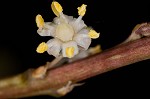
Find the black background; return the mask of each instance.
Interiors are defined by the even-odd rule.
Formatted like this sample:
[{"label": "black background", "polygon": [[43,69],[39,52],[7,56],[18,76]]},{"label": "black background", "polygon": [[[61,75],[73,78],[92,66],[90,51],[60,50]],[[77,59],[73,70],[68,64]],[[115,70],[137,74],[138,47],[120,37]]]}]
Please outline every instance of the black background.
[{"label": "black background", "polygon": [[[54,57],[50,56],[46,53],[40,54],[36,53],[36,48],[40,42],[49,40],[52,37],[42,37],[37,34],[37,27],[35,21],[35,17],[37,14],[41,14],[45,21],[52,21],[55,16],[52,11],[50,7],[52,0],[20,0],[16,1],[11,1],[1,2],[1,7],[0,9],[1,13],[0,18],[1,18],[0,47],[0,78],[20,73],[30,68],[35,68],[46,63],[47,61],[51,61]],[[96,31],[101,33],[100,39],[93,40],[91,46],[94,46],[98,44],[101,44],[103,50],[110,48],[124,41],[128,37],[135,25],[145,22],[150,22],[150,10],[149,3],[143,0],[141,1],[135,1],[131,2],[127,1],[122,1],[94,0],[56,0],[61,4],[63,8],[63,12],[68,15],[75,16],[73,17],[78,17],[77,8],[83,4],[87,4],[87,11],[83,19],[85,23],[95,29]],[[89,79],[84,80],[83,82],[87,82],[83,86],[77,87],[71,92],[65,96],[59,99],[73,98],[77,99],[78,98],[84,98],[88,97],[94,99],[100,98],[105,99],[109,97],[114,98],[120,98],[124,97],[128,98],[135,97],[147,97],[150,90],[149,85],[149,78],[150,73],[148,68],[150,64],[149,59],[144,61],[140,62],[123,67],[94,77]],[[54,97],[48,96],[37,96],[33,97],[30,97],[31,99],[40,97],[43,98],[55,99]],[[26,97],[21,99],[27,99]]]}]

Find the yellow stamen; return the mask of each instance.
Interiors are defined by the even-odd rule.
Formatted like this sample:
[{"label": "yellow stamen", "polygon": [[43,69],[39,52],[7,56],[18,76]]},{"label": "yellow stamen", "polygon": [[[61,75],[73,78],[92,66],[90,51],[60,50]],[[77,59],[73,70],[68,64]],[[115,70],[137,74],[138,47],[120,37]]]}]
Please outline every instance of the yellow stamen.
[{"label": "yellow stamen", "polygon": [[99,37],[100,35],[100,33],[98,33],[94,30],[90,30],[90,32],[88,34],[89,37],[93,39],[95,39]]},{"label": "yellow stamen", "polygon": [[47,52],[48,46],[45,42],[41,42],[43,43],[40,43],[36,50],[38,53],[44,53],[46,50]]},{"label": "yellow stamen", "polygon": [[102,51],[101,46],[102,45],[97,45],[94,47],[90,47],[88,51],[90,52],[88,53],[91,53],[93,55],[101,52]]},{"label": "yellow stamen", "polygon": [[55,1],[53,1],[51,5],[52,10],[54,14],[58,17],[63,10],[62,6],[57,2]]},{"label": "yellow stamen", "polygon": [[36,17],[36,23],[38,28],[43,28],[44,24],[44,20],[41,15],[38,14]]},{"label": "yellow stamen", "polygon": [[86,6],[88,5],[82,4],[82,6],[77,8],[78,9],[78,13],[80,16],[84,16],[86,12]]},{"label": "yellow stamen", "polygon": [[74,55],[74,49],[75,51],[74,47],[67,47],[66,50],[66,55],[68,58],[72,58]]}]

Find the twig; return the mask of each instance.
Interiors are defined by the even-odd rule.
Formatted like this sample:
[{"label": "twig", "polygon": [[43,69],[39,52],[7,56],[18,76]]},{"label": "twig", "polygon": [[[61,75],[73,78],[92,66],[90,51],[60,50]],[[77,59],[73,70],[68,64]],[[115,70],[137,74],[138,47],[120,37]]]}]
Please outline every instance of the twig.
[{"label": "twig", "polygon": [[[146,37],[136,39],[132,40],[132,42],[129,41],[125,43],[123,43],[112,48],[104,51],[99,54],[95,55],[92,56],[78,61],[68,64],[62,66],[51,70],[48,70],[44,78],[35,78],[30,75],[33,73],[33,70],[31,69],[17,76],[6,79],[2,79],[0,82],[0,98],[4,99],[5,98],[14,98],[30,96],[39,95],[47,95],[58,96],[62,96],[66,94],[73,89],[73,87],[77,85],[76,83],[83,80],[103,73],[118,68],[137,62],[148,59],[150,59],[150,38],[149,36],[150,32],[149,28],[149,24],[146,24],[145,23],[145,27],[148,25],[148,30],[144,29],[143,30],[140,34],[140,35],[146,33]],[[141,26],[139,26],[138,29],[134,30],[133,33],[138,33],[139,36],[139,31],[140,29],[141,31]],[[49,65],[51,64],[46,64]]]}]

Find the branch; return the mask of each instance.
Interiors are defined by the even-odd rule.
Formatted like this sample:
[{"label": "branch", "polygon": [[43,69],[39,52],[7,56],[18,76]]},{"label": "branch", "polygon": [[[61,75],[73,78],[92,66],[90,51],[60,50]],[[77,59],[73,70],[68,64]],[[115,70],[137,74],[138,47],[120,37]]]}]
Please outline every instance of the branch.
[{"label": "branch", "polygon": [[[76,84],[76,83],[86,79],[103,73],[109,71],[137,62],[148,59],[150,59],[150,36],[149,38],[150,31],[150,27],[149,23],[144,23],[139,25],[133,29],[132,33],[126,41],[112,48],[106,50],[100,53],[78,61],[68,64],[66,64],[60,67],[52,69],[47,71],[45,77],[43,78],[35,78],[31,76],[33,73],[34,69],[30,69],[27,71],[21,74],[6,79],[2,79],[0,82],[0,98],[14,98],[30,96],[41,95],[42,95],[63,96],[73,89],[73,87],[80,85],[81,84]],[[45,65],[49,65],[51,64],[47,64]]]}]

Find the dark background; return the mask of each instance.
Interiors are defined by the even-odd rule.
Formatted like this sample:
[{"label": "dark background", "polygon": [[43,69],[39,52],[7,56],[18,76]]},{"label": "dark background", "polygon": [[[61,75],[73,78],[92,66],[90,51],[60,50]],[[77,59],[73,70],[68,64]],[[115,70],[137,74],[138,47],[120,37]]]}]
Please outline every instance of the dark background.
[{"label": "dark background", "polygon": [[[47,61],[51,61],[54,57],[50,56],[46,53],[40,54],[36,53],[36,48],[40,42],[49,40],[52,37],[42,37],[37,34],[37,27],[35,21],[35,17],[37,14],[41,14],[45,21],[52,21],[55,16],[52,11],[50,5],[53,0],[20,0],[16,1],[11,1],[1,2],[0,12],[1,10],[0,19],[1,17],[0,47],[0,77],[3,78],[8,76],[17,74],[23,72],[29,68],[35,68],[46,63]],[[101,33],[100,39],[93,40],[91,46],[94,46],[98,44],[101,44],[103,50],[110,48],[124,41],[130,34],[135,25],[145,22],[150,22],[150,9],[148,1],[132,1],[134,2],[123,1],[93,0],[56,0],[61,4],[63,8],[64,13],[71,16],[78,17],[77,8],[83,4],[87,4],[87,11],[83,19],[85,23],[95,29],[96,31]],[[100,98],[105,99],[109,97],[114,98],[120,98],[124,97],[128,98],[135,97],[147,97],[150,91],[149,84],[149,75],[150,75],[148,67],[150,66],[150,60],[146,60],[141,62],[140,62],[123,67],[88,79],[87,79],[82,82],[86,82],[83,86],[77,87],[71,92],[65,96],[59,99],[74,98],[86,98],[86,97],[94,99]],[[33,97],[30,97],[31,99],[40,97],[43,98],[55,99],[54,97],[48,96],[37,96]],[[27,99],[26,97],[21,99]]]}]

